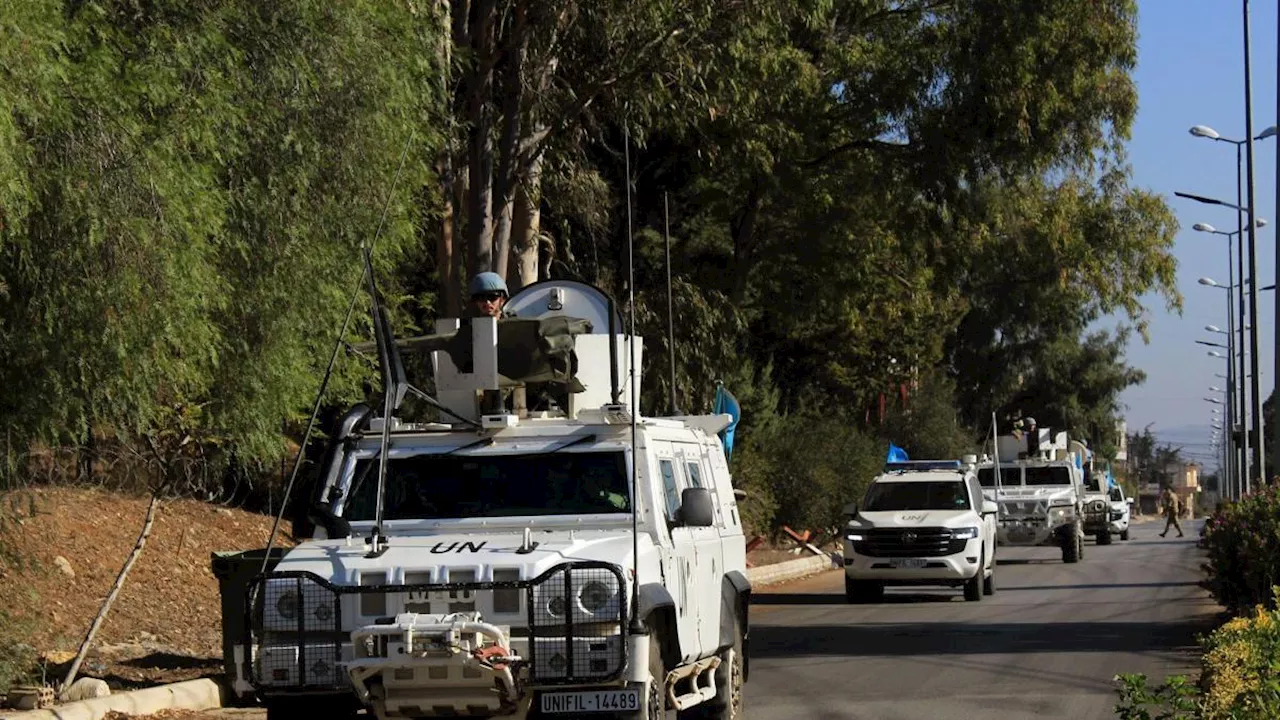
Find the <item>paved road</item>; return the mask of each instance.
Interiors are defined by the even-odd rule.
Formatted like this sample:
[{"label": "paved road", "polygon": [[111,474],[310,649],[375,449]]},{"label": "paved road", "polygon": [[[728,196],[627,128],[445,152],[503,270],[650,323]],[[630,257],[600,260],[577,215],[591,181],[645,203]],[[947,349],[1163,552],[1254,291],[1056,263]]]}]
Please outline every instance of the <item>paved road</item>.
[{"label": "paved road", "polygon": [[1144,672],[1154,677],[1189,671],[1196,662],[1194,635],[1213,626],[1217,607],[1197,584],[1202,555],[1193,544],[1200,523],[1184,523],[1186,538],[1157,536],[1164,523],[1134,525],[1132,540],[1099,547],[1088,541],[1082,563],[1064,566],[1056,550],[1000,548],[996,594],[975,603],[964,602],[956,591],[919,588],[890,590],[882,605],[849,605],[844,600],[842,573],[834,572],[758,594],[752,617],[751,674],[747,689],[747,714],[752,718],[785,718],[883,720],[933,719],[1027,720],[1112,718],[1117,696],[1112,678],[1120,672]]}]

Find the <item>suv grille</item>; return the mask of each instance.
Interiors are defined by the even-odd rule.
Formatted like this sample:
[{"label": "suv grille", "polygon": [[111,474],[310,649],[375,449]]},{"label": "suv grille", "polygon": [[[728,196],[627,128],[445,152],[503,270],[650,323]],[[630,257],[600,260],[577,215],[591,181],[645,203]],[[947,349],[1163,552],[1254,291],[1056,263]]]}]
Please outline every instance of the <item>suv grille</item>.
[{"label": "suv grille", "polygon": [[872,557],[938,557],[951,555],[963,551],[968,541],[952,539],[951,531],[945,528],[874,528],[866,531],[866,540],[854,544],[854,551],[862,555]]}]

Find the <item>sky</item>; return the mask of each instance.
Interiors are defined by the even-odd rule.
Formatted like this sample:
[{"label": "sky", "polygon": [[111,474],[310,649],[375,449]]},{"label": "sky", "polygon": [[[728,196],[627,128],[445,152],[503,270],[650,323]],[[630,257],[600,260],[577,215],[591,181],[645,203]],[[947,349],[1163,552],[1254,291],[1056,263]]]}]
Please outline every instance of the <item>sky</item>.
[{"label": "sky", "polygon": [[[1134,185],[1164,196],[1181,226],[1173,250],[1178,261],[1177,287],[1183,298],[1182,314],[1167,311],[1163,298],[1152,295],[1143,299],[1149,315],[1149,343],[1135,333],[1126,352],[1129,363],[1147,373],[1147,381],[1122,393],[1123,412],[1130,433],[1149,427],[1161,442],[1167,442],[1211,466],[1217,466],[1208,455],[1212,411],[1210,386],[1225,387],[1225,381],[1213,375],[1226,372],[1226,361],[1206,355],[1212,349],[1194,341],[1223,342],[1203,328],[1208,324],[1226,329],[1226,291],[1199,285],[1198,278],[1207,276],[1225,285],[1228,281],[1227,238],[1192,230],[1195,223],[1209,223],[1219,230],[1235,231],[1236,211],[1174,196],[1177,191],[1236,202],[1236,146],[1193,136],[1188,132],[1192,125],[1209,125],[1224,137],[1244,139],[1246,131],[1242,1],[1219,0],[1139,0],[1139,59],[1135,75],[1140,106],[1128,147]],[[1277,121],[1277,3],[1254,1],[1250,10],[1254,136]],[[1276,274],[1276,138],[1254,142],[1257,213],[1272,224],[1257,231],[1257,269],[1262,288],[1275,282]],[[1262,400],[1274,385],[1275,292],[1259,293],[1259,362]],[[1111,317],[1098,325],[1113,328],[1123,318]]]}]

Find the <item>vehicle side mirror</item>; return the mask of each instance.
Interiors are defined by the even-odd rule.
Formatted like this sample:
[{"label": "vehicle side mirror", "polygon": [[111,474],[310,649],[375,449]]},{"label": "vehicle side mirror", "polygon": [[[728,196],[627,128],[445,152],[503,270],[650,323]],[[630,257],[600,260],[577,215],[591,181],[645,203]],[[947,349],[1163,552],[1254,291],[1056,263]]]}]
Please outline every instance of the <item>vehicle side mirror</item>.
[{"label": "vehicle side mirror", "polygon": [[682,491],[679,518],[682,524],[689,527],[709,527],[714,525],[714,506],[710,490],[705,488],[687,488]]},{"label": "vehicle side mirror", "polygon": [[984,515],[989,514],[998,514],[999,510],[999,507],[997,503],[993,501],[984,499],[982,503],[982,512]]},{"label": "vehicle side mirror", "polygon": [[1126,498],[1125,500],[1126,504],[1130,505],[1131,507],[1134,503],[1134,498]]},{"label": "vehicle side mirror", "polygon": [[747,500],[747,493],[744,489],[733,487],[733,493],[735,500],[741,502]]},{"label": "vehicle side mirror", "polygon": [[846,517],[852,519],[858,514],[858,506],[856,502],[849,503],[844,506],[843,512]]}]

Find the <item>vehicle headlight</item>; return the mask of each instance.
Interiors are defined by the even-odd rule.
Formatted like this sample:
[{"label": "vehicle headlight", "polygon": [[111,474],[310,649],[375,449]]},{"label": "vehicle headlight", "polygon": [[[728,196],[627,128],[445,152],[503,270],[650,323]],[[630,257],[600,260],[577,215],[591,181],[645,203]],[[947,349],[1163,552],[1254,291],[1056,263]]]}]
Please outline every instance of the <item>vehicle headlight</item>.
[{"label": "vehicle headlight", "polygon": [[595,613],[606,607],[613,598],[614,594],[607,585],[598,581],[591,581],[585,585],[579,596],[580,603],[585,610],[591,613]]},{"label": "vehicle headlight", "polygon": [[1066,498],[1057,498],[1050,501],[1050,507],[1069,507],[1073,505],[1073,503],[1070,499]]},{"label": "vehicle headlight", "polygon": [[866,538],[865,533],[858,531],[850,531],[845,536],[847,540],[854,542],[863,542]]},{"label": "vehicle headlight", "polygon": [[563,617],[567,608],[567,604],[564,595],[555,595],[550,598],[547,603],[547,612],[554,617]]},{"label": "vehicle headlight", "polygon": [[275,607],[279,615],[288,620],[292,620],[297,618],[299,602],[299,597],[297,591],[289,590],[282,593],[278,598]]},{"label": "vehicle headlight", "polygon": [[962,528],[955,528],[951,531],[953,539],[960,540],[968,540],[978,538],[978,527],[964,527]]}]

